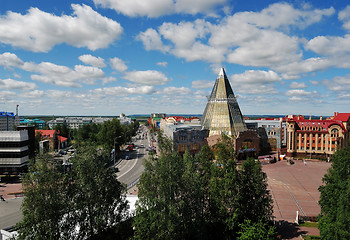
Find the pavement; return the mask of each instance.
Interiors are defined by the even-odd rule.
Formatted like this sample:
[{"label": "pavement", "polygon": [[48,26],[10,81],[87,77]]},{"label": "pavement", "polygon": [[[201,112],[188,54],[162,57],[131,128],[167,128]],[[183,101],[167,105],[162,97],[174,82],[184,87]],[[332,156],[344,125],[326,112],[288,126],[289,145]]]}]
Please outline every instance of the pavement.
[{"label": "pavement", "polygon": [[5,200],[0,200],[0,229],[3,229],[12,226],[16,223],[22,220],[22,213],[20,210],[23,198],[24,197],[16,197],[22,195],[18,194],[16,195],[12,193],[21,193],[22,191],[22,184],[17,182],[13,183],[7,183],[1,182],[0,185],[0,194],[4,199]]},{"label": "pavement", "polygon": [[295,160],[293,164],[289,164],[285,161],[278,161],[278,163],[262,165],[262,170],[267,174],[268,184],[268,188],[272,197],[274,205],[273,209],[275,219],[278,223],[280,231],[285,233],[282,239],[300,239],[300,234],[319,235],[319,232],[317,228],[300,227],[295,225],[296,216],[297,210],[300,216],[316,217],[320,212],[320,207],[318,203],[320,196],[318,188],[322,183],[322,179],[331,165],[331,163],[320,161],[309,161]]}]

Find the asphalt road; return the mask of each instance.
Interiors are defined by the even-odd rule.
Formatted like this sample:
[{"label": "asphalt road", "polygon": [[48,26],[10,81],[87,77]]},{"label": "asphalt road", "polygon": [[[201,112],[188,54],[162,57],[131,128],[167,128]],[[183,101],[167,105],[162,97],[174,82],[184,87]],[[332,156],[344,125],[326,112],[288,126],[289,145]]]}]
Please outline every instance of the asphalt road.
[{"label": "asphalt road", "polygon": [[[134,137],[135,141],[133,141],[135,145],[135,146],[134,150],[130,153],[127,154],[131,157],[127,160],[125,159],[119,162],[116,167],[118,167],[119,171],[117,174],[117,177],[119,181],[128,185],[129,186],[137,181],[141,175],[144,170],[143,161],[143,159],[148,157],[148,150],[147,152],[145,148],[149,146],[149,142],[148,137],[141,138],[140,135],[144,134],[146,133],[146,129],[147,128],[143,127],[142,133],[137,135],[138,136]],[[143,146],[145,147],[141,147],[141,144],[145,145]]]},{"label": "asphalt road", "polygon": [[6,202],[2,201],[0,203],[0,229],[3,229],[14,225],[22,219],[22,213],[20,210],[23,198],[14,198],[16,199],[11,199],[4,201]]}]

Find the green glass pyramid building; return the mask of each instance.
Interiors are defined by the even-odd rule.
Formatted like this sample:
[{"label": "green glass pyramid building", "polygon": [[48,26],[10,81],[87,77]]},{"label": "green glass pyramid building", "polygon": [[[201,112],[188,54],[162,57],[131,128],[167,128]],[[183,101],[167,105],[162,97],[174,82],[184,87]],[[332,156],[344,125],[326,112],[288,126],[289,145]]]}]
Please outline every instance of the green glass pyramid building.
[{"label": "green glass pyramid building", "polygon": [[247,130],[242,114],[226,74],[224,68],[221,68],[210,96],[203,115],[201,121],[202,129],[209,129],[209,136],[225,134],[226,135],[234,137],[237,137],[240,132]]}]

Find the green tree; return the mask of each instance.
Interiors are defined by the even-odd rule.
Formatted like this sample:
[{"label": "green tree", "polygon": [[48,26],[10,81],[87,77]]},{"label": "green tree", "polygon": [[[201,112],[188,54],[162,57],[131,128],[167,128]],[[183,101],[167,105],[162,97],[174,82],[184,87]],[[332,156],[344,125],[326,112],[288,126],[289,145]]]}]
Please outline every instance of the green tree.
[{"label": "green tree", "polygon": [[45,238],[52,239],[75,239],[98,238],[101,234],[105,235],[108,232],[112,232],[119,227],[119,223],[123,220],[127,219],[127,205],[124,195],[125,187],[117,180],[113,169],[106,166],[109,160],[108,155],[102,151],[96,151],[96,147],[87,146],[77,150],[72,160],[73,164],[70,169],[62,168],[62,165],[50,158],[45,156],[39,158],[36,162],[31,165],[29,173],[25,175],[23,187],[25,194],[22,208],[23,214],[23,220],[18,224],[18,228],[20,239],[41,239]]},{"label": "green tree", "polygon": [[145,170],[141,177],[139,187],[139,200],[136,211],[136,215],[134,219],[135,235],[135,239],[185,239],[186,226],[183,220],[184,218],[182,209],[184,205],[182,193],[183,193],[183,182],[181,177],[183,174],[183,160],[180,155],[168,149],[166,154],[161,154],[158,159],[151,158],[151,159],[145,161]]},{"label": "green tree", "polygon": [[109,229],[115,228],[122,220],[126,218],[126,213],[127,205],[124,193],[126,189],[116,178],[113,168],[108,168],[109,158],[105,151],[98,151],[93,147],[85,147],[78,150],[72,160],[73,167],[70,175],[73,180],[70,185],[69,190],[70,191],[72,208],[76,212],[67,218],[67,223],[80,226],[79,238],[88,238],[99,234]]},{"label": "green tree", "polygon": [[125,133],[126,131],[120,123],[118,119],[112,119],[114,120],[104,122],[101,127],[97,135],[98,143],[104,146],[106,150],[110,151],[110,150],[114,148],[114,143],[116,143],[116,149],[119,149],[119,146],[121,146],[125,139],[127,137]]},{"label": "green tree", "polygon": [[269,226],[265,221],[261,220],[257,222],[253,222],[250,220],[246,220],[241,224],[239,224],[239,225],[241,229],[238,233],[238,240],[272,240],[276,239],[276,234],[274,226]]},{"label": "green tree", "polygon": [[19,239],[59,239],[62,234],[67,234],[68,229],[63,229],[60,227],[62,220],[69,209],[66,203],[69,199],[67,193],[66,177],[62,172],[58,171],[57,166],[60,166],[58,162],[48,155],[41,155],[35,162],[30,159],[29,172],[24,177],[23,183],[23,188],[25,195],[22,206],[23,219],[18,225]]},{"label": "green tree", "polygon": [[319,225],[320,232],[322,239],[330,239],[335,240],[346,239],[350,239],[350,197],[350,146],[338,151],[332,156],[332,166],[328,170],[323,179],[324,186],[320,186],[319,190],[321,194],[319,202],[321,209]]},{"label": "green tree", "polygon": [[239,222],[241,222],[245,219],[249,219],[252,223],[256,223],[260,221],[267,223],[271,218],[273,211],[272,205],[273,201],[267,187],[268,186],[266,173],[262,171],[260,163],[256,162],[254,159],[250,158],[243,162],[241,167],[239,170],[239,179],[238,184],[239,192],[237,197],[238,205],[243,207],[239,207],[237,213],[239,217]]}]

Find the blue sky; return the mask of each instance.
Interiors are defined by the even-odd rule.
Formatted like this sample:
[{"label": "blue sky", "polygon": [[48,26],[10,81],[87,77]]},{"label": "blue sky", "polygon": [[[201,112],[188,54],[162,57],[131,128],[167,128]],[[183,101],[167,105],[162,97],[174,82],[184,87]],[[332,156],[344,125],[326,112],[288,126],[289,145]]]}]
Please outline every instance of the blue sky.
[{"label": "blue sky", "polygon": [[83,1],[41,0],[2,0],[0,7],[0,111],[14,112],[18,103],[21,115],[91,115],[148,114],[152,112],[199,114],[203,112],[220,67],[224,67],[236,95],[243,114],[296,114],[331,115],[335,112],[350,112],[350,5],[345,1],[289,1],[167,0],[87,0]]}]

